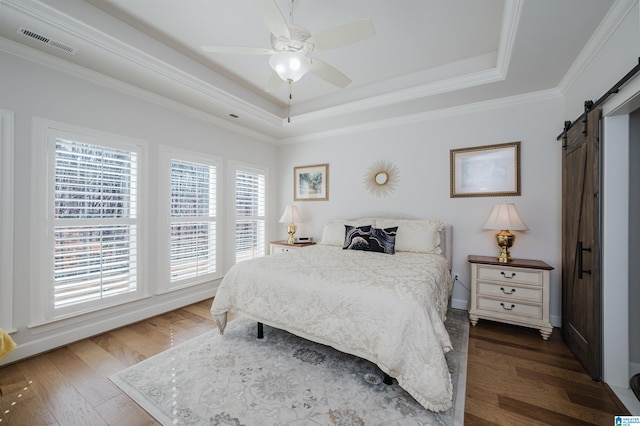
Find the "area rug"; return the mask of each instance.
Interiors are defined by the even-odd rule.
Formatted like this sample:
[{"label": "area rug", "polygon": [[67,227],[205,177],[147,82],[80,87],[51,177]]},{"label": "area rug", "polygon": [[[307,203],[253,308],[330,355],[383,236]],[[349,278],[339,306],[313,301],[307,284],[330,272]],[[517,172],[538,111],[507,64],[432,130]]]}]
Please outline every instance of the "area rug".
[{"label": "area rug", "polygon": [[375,364],[357,357],[345,354],[330,347],[311,342],[281,330],[264,326],[264,339],[256,340],[256,323],[245,318],[230,321],[223,337],[216,331],[208,332],[137,364],[109,378],[163,425],[331,425],[463,425],[469,321],[466,311],[449,309],[446,323],[454,348],[446,356],[454,387],[453,407],[446,412],[436,413],[426,410],[395,382],[391,386],[383,383],[383,374]]}]

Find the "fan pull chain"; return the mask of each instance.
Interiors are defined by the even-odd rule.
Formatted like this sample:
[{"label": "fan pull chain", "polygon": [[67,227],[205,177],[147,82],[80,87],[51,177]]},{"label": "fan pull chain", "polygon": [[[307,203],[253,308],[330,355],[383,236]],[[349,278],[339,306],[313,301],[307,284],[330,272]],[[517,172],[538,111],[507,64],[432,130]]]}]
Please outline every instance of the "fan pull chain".
[{"label": "fan pull chain", "polygon": [[291,24],[294,24],[294,6],[295,0],[291,0],[291,5],[290,18]]},{"label": "fan pull chain", "polygon": [[292,80],[288,80],[289,84],[289,92],[288,111],[288,116],[287,120],[289,124],[291,121],[290,113],[291,109],[292,93]]}]

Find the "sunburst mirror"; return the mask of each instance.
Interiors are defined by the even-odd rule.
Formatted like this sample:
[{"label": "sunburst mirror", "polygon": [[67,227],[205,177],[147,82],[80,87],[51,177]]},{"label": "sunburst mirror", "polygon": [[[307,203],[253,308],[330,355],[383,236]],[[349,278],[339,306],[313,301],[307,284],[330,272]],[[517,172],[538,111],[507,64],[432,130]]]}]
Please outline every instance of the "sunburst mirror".
[{"label": "sunburst mirror", "polygon": [[399,180],[399,170],[397,166],[388,160],[378,160],[366,170],[363,180],[366,189],[373,195],[380,197],[385,197],[394,191],[398,184]]}]

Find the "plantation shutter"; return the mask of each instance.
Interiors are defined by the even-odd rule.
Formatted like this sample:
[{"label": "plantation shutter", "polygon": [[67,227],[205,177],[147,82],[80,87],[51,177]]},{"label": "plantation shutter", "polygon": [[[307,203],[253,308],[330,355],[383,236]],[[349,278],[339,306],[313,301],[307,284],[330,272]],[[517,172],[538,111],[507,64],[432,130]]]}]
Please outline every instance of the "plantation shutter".
[{"label": "plantation shutter", "polygon": [[265,255],[265,217],[266,177],[264,173],[243,169],[236,169],[235,199],[236,219],[236,263]]},{"label": "plantation shutter", "polygon": [[216,166],[207,164],[203,164],[173,159],[171,163],[171,232],[170,255],[170,270],[172,282],[205,275],[216,271],[216,197],[217,179]]},{"label": "plantation shutter", "polygon": [[54,309],[135,291],[137,287],[137,228],[136,224],[138,192],[138,154],[133,151],[94,145],[57,138],[55,144],[54,231],[53,294]]}]

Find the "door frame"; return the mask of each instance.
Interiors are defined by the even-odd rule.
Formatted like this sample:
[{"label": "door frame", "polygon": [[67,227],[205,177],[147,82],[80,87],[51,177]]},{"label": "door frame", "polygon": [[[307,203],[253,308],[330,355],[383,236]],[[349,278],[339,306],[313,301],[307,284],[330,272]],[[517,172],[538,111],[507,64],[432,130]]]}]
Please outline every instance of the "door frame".
[{"label": "door frame", "polygon": [[629,115],[606,115],[603,120],[602,159],[602,227],[601,247],[602,251],[601,269],[603,288],[602,314],[603,318],[603,379],[608,385],[624,388],[629,387],[629,283],[628,235],[629,209]]},{"label": "door frame", "polygon": [[602,104],[603,124],[603,136],[601,148],[603,152],[603,176],[601,188],[603,192],[602,207],[602,257],[603,303],[602,309],[603,319],[603,379],[620,396],[626,395],[640,407],[640,404],[629,388],[629,365],[630,361],[629,346],[629,260],[627,256],[628,250],[629,198],[629,114],[640,107],[640,78],[635,77],[622,86],[616,95],[609,98]]}]

